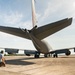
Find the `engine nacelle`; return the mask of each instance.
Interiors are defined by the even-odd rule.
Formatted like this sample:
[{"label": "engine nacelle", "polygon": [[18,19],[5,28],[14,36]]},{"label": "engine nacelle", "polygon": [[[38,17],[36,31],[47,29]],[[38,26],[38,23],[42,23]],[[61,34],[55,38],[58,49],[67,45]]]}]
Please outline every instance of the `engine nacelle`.
[{"label": "engine nacelle", "polygon": [[14,54],[18,53],[19,49],[15,49],[9,48],[5,48],[5,52],[7,52],[9,54]]},{"label": "engine nacelle", "polygon": [[68,56],[72,53],[69,51],[68,51],[64,54]]}]

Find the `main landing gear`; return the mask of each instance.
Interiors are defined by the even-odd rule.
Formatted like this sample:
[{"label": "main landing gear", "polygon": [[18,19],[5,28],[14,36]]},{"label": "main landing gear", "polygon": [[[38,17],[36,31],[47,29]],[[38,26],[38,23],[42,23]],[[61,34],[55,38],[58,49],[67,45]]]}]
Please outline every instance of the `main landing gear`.
[{"label": "main landing gear", "polygon": [[[52,54],[44,54],[44,57],[48,58],[46,57],[52,57]],[[54,58],[58,58],[58,54],[54,53],[53,56]]]},{"label": "main landing gear", "polygon": [[40,53],[38,52],[36,52],[34,56],[34,58],[39,58],[40,57]]},{"label": "main landing gear", "polygon": [[54,54],[53,55],[54,58],[58,58],[58,56],[56,53]]},{"label": "main landing gear", "polygon": [[49,55],[51,54],[44,54],[44,58],[45,56],[46,58],[51,56]]},{"label": "main landing gear", "polygon": [[[44,54],[45,59],[46,58],[51,57],[58,58],[58,54],[54,53],[53,55],[51,54]],[[36,52],[34,56],[34,58],[39,58],[40,57],[40,53],[38,52]]]}]

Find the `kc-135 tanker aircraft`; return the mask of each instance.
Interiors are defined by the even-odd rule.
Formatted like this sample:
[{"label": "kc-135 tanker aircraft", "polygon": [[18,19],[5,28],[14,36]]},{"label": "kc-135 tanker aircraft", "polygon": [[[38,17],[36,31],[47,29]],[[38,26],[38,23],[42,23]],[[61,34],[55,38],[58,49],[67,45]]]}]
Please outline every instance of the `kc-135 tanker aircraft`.
[{"label": "kc-135 tanker aircraft", "polygon": [[35,5],[35,1],[33,0],[31,0],[32,2],[31,1],[32,5],[32,18],[33,28],[31,30],[18,28],[10,27],[0,26],[0,31],[14,35],[24,38],[28,39],[32,41],[34,45],[37,50],[37,52],[35,54],[36,59],[38,56],[39,58],[40,53],[43,53],[45,57],[47,57],[51,54],[55,54],[53,55],[57,57],[57,53],[59,52],[60,54],[61,52],[62,51],[62,53],[64,52],[67,54],[65,55],[70,55],[70,51],[66,49],[65,50],[53,51],[50,51],[50,50],[47,44],[41,40],[49,36],[62,29],[70,25],[71,25],[72,21],[72,18],[66,18],[62,20],[55,22],[44,25],[40,27],[39,28],[37,24],[36,26],[36,20]]}]

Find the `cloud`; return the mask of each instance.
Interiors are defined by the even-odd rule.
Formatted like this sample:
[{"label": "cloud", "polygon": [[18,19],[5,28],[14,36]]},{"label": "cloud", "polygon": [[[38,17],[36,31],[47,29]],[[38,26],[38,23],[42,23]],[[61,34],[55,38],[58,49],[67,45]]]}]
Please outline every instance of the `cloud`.
[{"label": "cloud", "polygon": [[[55,0],[51,1],[51,0],[46,2],[48,3],[44,6],[46,6],[44,10],[40,13],[37,13],[40,15],[39,20],[40,24],[42,24],[43,22],[43,24],[47,23],[51,21],[51,22],[55,21],[68,17],[74,17],[75,19],[75,0],[70,0],[62,1],[58,0],[54,1]],[[42,8],[39,9],[42,10]]]},{"label": "cloud", "polygon": [[1,32],[0,33],[0,47],[9,48],[14,48],[23,49],[27,49],[31,50],[31,49],[35,50],[35,49],[31,41],[23,38],[12,35]]},{"label": "cloud", "polygon": [[30,29],[34,26],[32,26],[32,21],[29,20],[24,22],[22,20],[18,25],[18,27],[23,28]]},{"label": "cloud", "polygon": [[23,16],[23,14],[16,12],[9,12],[8,14],[6,13],[1,14],[0,17],[1,21],[5,23],[6,24],[16,24],[22,20]]},{"label": "cloud", "polygon": [[61,4],[59,3],[58,5],[58,1],[52,2],[54,1],[47,1],[47,4],[44,6],[46,6],[44,10],[42,11],[44,12],[39,13],[40,17],[39,18],[41,23],[47,22],[45,21],[48,20],[49,18],[52,19],[50,18],[55,16],[53,15],[54,13],[55,15],[56,11],[57,13],[60,8]]},{"label": "cloud", "polygon": [[54,35],[46,38],[45,39],[52,47],[54,49],[60,49],[73,47],[75,46],[75,41],[74,40],[75,36],[73,35],[67,35],[63,36],[62,34],[59,36]]}]

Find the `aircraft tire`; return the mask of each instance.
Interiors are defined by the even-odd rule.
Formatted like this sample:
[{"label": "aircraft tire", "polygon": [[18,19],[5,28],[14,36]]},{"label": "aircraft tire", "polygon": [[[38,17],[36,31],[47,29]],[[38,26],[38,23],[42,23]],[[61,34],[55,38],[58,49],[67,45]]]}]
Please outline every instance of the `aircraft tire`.
[{"label": "aircraft tire", "polygon": [[35,58],[39,58],[39,55],[35,54],[34,58],[35,56]]},{"label": "aircraft tire", "polygon": [[58,55],[56,54],[53,55],[54,58],[58,58]]},{"label": "aircraft tire", "polygon": [[44,57],[47,57],[47,54],[44,54]]},{"label": "aircraft tire", "polygon": [[69,51],[66,53],[65,53],[67,56],[71,54],[71,52]]},{"label": "aircraft tire", "polygon": [[44,54],[44,58],[45,56],[46,58],[51,56],[49,55],[51,54]]}]

